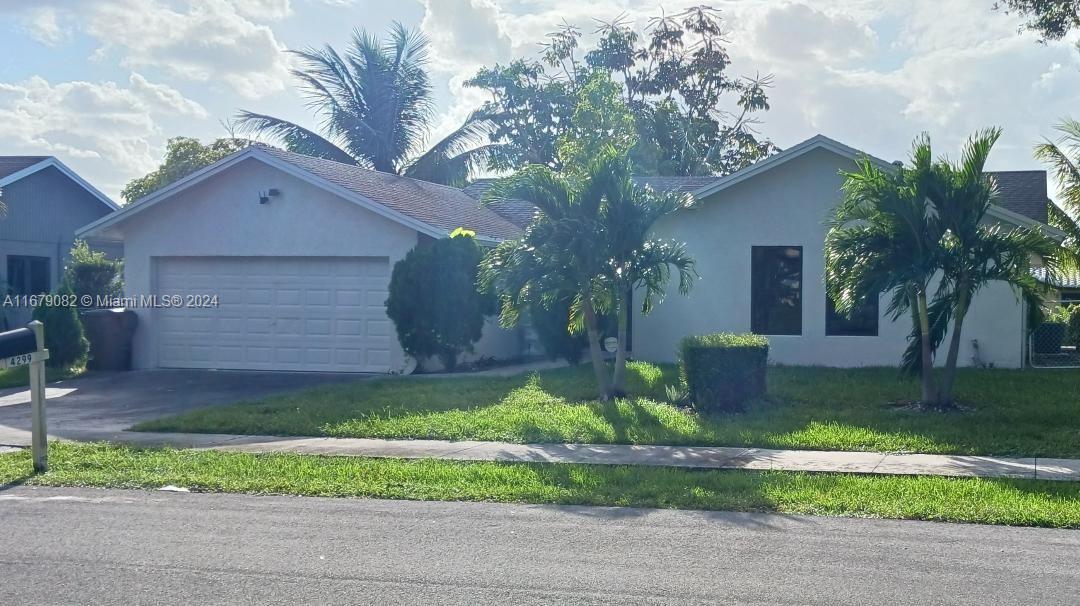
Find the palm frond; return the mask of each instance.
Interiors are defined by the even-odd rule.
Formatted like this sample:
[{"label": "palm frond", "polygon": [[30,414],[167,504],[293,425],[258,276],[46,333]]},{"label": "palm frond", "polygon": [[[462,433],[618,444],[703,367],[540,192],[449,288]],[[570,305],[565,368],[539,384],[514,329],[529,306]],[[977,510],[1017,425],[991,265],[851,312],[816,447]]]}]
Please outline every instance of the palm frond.
[{"label": "palm frond", "polygon": [[264,136],[281,142],[287,150],[302,154],[350,164],[357,164],[356,160],[348,153],[332,142],[313,132],[291,122],[270,116],[242,110],[235,119],[238,132],[253,136]]}]

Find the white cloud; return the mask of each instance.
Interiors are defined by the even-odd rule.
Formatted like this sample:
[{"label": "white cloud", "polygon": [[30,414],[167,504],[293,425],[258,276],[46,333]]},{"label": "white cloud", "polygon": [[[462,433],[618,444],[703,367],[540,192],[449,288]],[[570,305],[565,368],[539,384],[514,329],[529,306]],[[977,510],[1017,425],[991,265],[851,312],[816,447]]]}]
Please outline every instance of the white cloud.
[{"label": "white cloud", "polygon": [[54,46],[70,37],[70,30],[61,25],[56,9],[48,5],[30,10],[26,18],[25,25],[27,30],[33,38],[49,46]]},{"label": "white cloud", "polygon": [[499,8],[490,0],[424,0],[425,14],[421,23],[421,28],[431,41],[433,67],[449,71],[459,71],[497,62],[506,62],[511,56],[511,40],[501,29]]},{"label": "white cloud", "polygon": [[105,191],[117,192],[127,179],[143,174],[156,166],[157,149],[152,146],[164,138],[158,119],[179,115],[191,118],[206,118],[206,110],[168,86],[149,82],[139,74],[132,74],[127,87],[111,82],[94,82],[76,81],[53,83],[38,75],[16,83],[0,83],[0,136],[6,153],[49,154],[76,160],[79,171]]}]

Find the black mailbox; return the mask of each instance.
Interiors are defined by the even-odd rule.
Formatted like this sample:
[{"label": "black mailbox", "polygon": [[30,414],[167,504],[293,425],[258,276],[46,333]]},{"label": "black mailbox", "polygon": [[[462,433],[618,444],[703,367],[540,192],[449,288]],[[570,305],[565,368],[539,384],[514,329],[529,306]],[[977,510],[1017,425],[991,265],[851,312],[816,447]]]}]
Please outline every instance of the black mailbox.
[{"label": "black mailbox", "polygon": [[37,344],[34,332],[28,328],[21,328],[0,333],[0,358],[8,358],[14,356],[31,353],[37,351]]}]

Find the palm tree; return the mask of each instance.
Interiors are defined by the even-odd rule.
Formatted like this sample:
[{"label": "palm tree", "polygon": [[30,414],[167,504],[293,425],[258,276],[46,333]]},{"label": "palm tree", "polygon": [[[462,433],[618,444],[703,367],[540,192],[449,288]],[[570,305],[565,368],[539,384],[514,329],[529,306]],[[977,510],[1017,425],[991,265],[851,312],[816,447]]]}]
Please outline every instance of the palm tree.
[{"label": "palm tree", "polygon": [[937,246],[945,230],[926,203],[932,161],[928,137],[923,136],[914,142],[910,167],[901,166],[895,170],[883,169],[866,157],[858,161],[858,170],[845,174],[843,200],[837,209],[825,242],[826,287],[839,313],[849,313],[866,298],[888,293],[891,299],[886,311],[894,322],[906,314],[912,314],[913,333],[905,359],[905,371],[922,374],[922,401],[934,401],[937,391],[933,376],[932,333],[929,298],[930,284],[939,262]]},{"label": "palm tree", "polygon": [[[915,140],[912,167],[886,171],[863,159],[857,172],[847,174],[844,186],[845,196],[826,239],[826,279],[829,292],[840,312],[849,312],[862,299],[888,291],[892,296],[888,310],[894,321],[910,310],[914,326],[903,366],[909,373],[920,368],[923,404],[945,407],[953,405],[953,388],[964,319],[977,292],[992,282],[1005,282],[1024,299],[1033,313],[1038,313],[1045,289],[1031,274],[1032,259],[1040,259],[1052,274],[1061,268],[1061,247],[1036,228],[1006,228],[986,216],[999,199],[996,183],[983,169],[1001,129],[990,129],[971,136],[965,147],[960,162],[933,161],[929,139],[924,135]],[[945,367],[938,387],[933,376],[933,357],[947,333],[951,333]],[[938,283],[931,294],[932,279]]]},{"label": "palm tree", "polygon": [[459,128],[422,153],[422,146],[434,116],[431,86],[426,71],[428,41],[426,37],[395,22],[385,42],[361,29],[354,32],[349,50],[343,56],[330,46],[294,52],[304,66],[292,72],[300,81],[309,105],[321,118],[321,134],[286,120],[244,110],[237,116],[237,126],[243,132],[279,140],[290,151],[444,184],[463,186],[474,170],[484,162],[493,148],[487,141],[489,122],[475,113]]},{"label": "palm tree", "polygon": [[929,195],[930,201],[947,231],[940,243],[942,254],[942,277],[935,299],[941,302],[942,321],[952,318],[949,348],[936,402],[937,406],[951,406],[953,402],[953,387],[964,319],[977,292],[992,282],[1004,282],[1024,299],[1029,310],[1036,312],[1041,309],[1047,290],[1032,274],[1032,259],[1039,259],[1053,275],[1061,268],[1061,245],[1035,228],[1006,228],[994,221],[987,221],[987,214],[999,200],[997,183],[983,171],[988,157],[1001,132],[998,127],[974,134],[967,142],[958,164],[942,159],[935,164]]},{"label": "palm tree", "polygon": [[618,341],[612,383],[614,395],[625,395],[627,348],[630,307],[634,292],[641,294],[641,311],[644,316],[650,313],[655,301],[662,300],[673,269],[678,275],[678,291],[684,295],[688,294],[696,274],[693,261],[682,243],[653,239],[650,234],[658,220],[679,210],[691,207],[694,201],[691,195],[675,191],[661,193],[634,183],[630,176],[630,164],[624,160],[615,164],[609,183],[606,202],[602,210],[601,222],[609,261],[608,269],[616,301]]},{"label": "palm tree", "polygon": [[1080,223],[1076,220],[1080,215],[1080,122],[1067,117],[1056,128],[1062,134],[1057,142],[1048,140],[1035,147],[1035,157],[1047,164],[1051,172],[1059,183],[1059,204],[1049,203],[1049,223],[1068,235],[1065,244],[1072,254],[1074,263],[1080,261]]},{"label": "palm tree", "polygon": [[[562,173],[535,164],[495,184],[484,197],[488,201],[509,198],[528,199],[538,207],[538,217],[519,240],[503,243],[488,255],[481,269],[481,284],[500,293],[503,325],[512,326],[529,304],[553,304],[573,292],[569,331],[584,326],[588,336],[589,351],[601,401],[625,393],[627,330],[630,294],[636,288],[644,292],[642,311],[647,314],[669,281],[672,267],[679,273],[679,292],[687,293],[694,277],[693,264],[682,245],[649,239],[648,232],[657,219],[689,205],[690,197],[657,193],[637,187],[630,178],[630,162],[625,154],[607,147],[579,171]],[[619,317],[619,341],[613,373],[610,378],[600,347],[599,315],[615,311]]]}]

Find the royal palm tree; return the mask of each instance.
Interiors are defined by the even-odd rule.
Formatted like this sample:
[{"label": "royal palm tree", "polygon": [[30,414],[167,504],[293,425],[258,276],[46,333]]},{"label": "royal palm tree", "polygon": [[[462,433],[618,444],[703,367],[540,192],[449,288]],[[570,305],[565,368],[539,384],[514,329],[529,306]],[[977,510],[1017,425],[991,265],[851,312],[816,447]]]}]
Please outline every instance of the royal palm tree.
[{"label": "royal palm tree", "polygon": [[291,151],[444,184],[462,186],[493,149],[488,142],[488,121],[474,114],[459,128],[425,151],[422,147],[434,116],[431,85],[426,70],[428,41],[426,37],[395,22],[384,42],[363,30],[355,31],[348,51],[341,55],[332,47],[294,51],[303,67],[292,72],[299,80],[309,106],[321,119],[321,134],[289,121],[264,114],[242,111],[237,118],[237,126],[242,132],[269,137],[280,142]]},{"label": "royal palm tree", "polygon": [[[584,326],[601,401],[625,392],[627,323],[632,289],[643,290],[642,311],[648,313],[670,279],[672,267],[679,275],[679,291],[687,293],[693,281],[693,263],[681,245],[650,239],[648,232],[657,219],[689,205],[690,197],[662,194],[637,187],[631,180],[628,156],[609,147],[603,150],[582,169],[569,173],[556,172],[545,166],[533,165],[495,184],[484,197],[488,201],[509,198],[527,199],[537,205],[538,215],[520,240],[502,243],[486,259],[481,270],[481,284],[500,293],[503,325],[513,325],[528,305],[554,303],[573,292],[569,330]],[[614,371],[610,377],[600,347],[599,315],[613,311],[618,314],[619,334]]]}]

